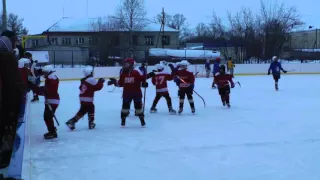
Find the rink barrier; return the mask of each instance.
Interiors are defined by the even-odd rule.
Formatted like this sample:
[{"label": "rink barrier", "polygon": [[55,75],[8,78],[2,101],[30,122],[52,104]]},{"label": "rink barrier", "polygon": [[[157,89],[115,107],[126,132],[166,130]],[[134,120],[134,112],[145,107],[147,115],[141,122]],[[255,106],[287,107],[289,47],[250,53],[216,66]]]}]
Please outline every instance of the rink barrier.
[{"label": "rink barrier", "polygon": [[[234,74],[237,76],[243,76],[266,75],[268,72],[269,64],[236,64],[236,67],[234,69]],[[293,71],[286,74],[320,74],[320,64],[310,63],[298,63],[296,64],[282,64],[284,70]],[[69,81],[80,80],[83,76],[83,68],[55,68],[56,73],[61,81]],[[118,78],[121,67],[95,67],[94,76],[97,78],[105,78],[105,79],[113,77],[114,78]],[[205,77],[206,75],[204,65],[191,65],[187,68],[195,74],[198,72],[198,77]],[[148,72],[152,71],[152,70],[156,69],[155,66],[148,66]],[[166,67],[166,71],[170,71],[170,67]],[[211,75],[212,77],[212,72]]]},{"label": "rink barrier", "polygon": [[14,144],[13,151],[9,167],[8,168],[8,177],[12,178],[21,179],[22,177],[22,168],[24,156],[24,147],[26,136],[25,132],[26,128],[27,116],[28,118],[29,104],[28,95],[25,96],[27,97],[23,100],[25,101],[21,107],[21,110],[18,125],[17,131]]}]

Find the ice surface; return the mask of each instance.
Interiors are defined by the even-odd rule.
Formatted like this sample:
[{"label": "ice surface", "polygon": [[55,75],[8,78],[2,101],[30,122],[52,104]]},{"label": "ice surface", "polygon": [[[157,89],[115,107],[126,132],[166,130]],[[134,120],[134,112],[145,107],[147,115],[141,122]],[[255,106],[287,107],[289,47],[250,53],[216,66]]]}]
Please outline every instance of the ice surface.
[{"label": "ice surface", "polygon": [[[242,88],[237,87],[231,91],[232,109],[227,109],[222,106],[216,90],[210,89],[212,79],[197,79],[195,90],[205,98],[207,103],[207,108],[203,107],[202,101],[195,94],[196,115],[191,115],[189,105],[185,104],[185,111],[183,115],[168,115],[166,104],[164,100],[160,100],[157,114],[151,114],[147,111],[146,116],[147,128],[141,128],[139,120],[130,114],[126,128],[120,128],[121,89],[117,88],[114,92],[108,93],[113,87],[106,87],[100,92],[96,93],[96,117],[97,129],[88,131],[86,117],[79,122],[75,131],[71,133],[63,123],[73,116],[79,108],[78,97],[78,88],[79,82],[61,82],[60,88],[61,102],[56,114],[61,124],[59,128],[59,139],[54,141],[46,141],[41,138],[46,131],[42,117],[44,105],[42,98],[39,103],[31,105],[29,114],[28,137],[30,141],[26,144],[23,177],[27,180],[90,180],[94,179],[113,180],[282,180],[320,180],[320,150],[319,91],[319,75],[288,75],[281,78],[279,86],[281,91],[276,92],[273,88],[272,76],[235,77],[242,83]],[[152,86],[147,90],[146,107],[149,111],[156,90]],[[177,89],[174,83],[169,83],[174,107],[178,107]]]}]

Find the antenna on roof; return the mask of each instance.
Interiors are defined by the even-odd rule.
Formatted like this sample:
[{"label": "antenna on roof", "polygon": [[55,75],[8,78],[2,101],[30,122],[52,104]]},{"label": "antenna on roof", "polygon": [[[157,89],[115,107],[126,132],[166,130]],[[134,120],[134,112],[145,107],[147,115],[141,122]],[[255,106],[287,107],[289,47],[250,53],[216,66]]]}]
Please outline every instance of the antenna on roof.
[{"label": "antenna on roof", "polygon": [[160,18],[161,22],[160,21],[161,25],[157,41],[156,45],[156,49],[158,47],[159,37],[160,39],[160,34],[162,34],[161,37],[161,44],[163,49],[164,47],[164,36],[165,38],[164,33],[165,19],[165,15],[164,8],[162,8],[161,19]]}]

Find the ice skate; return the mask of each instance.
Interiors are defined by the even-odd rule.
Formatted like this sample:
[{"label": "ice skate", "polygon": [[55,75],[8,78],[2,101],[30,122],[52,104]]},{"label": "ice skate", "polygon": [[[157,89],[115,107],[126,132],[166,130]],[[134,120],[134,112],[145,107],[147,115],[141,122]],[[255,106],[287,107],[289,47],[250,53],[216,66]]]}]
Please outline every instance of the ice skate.
[{"label": "ice skate", "polygon": [[94,129],[96,125],[92,120],[91,123],[90,121],[88,125],[89,129]]},{"label": "ice skate", "polygon": [[170,114],[172,115],[176,115],[176,111],[175,110],[171,108],[169,111]]},{"label": "ice skate", "polygon": [[276,82],[275,86],[275,90],[278,91],[279,90],[278,85]]},{"label": "ice skate", "polygon": [[226,102],[224,101],[222,101],[223,106],[226,106]]},{"label": "ice skate", "polygon": [[48,132],[44,134],[44,139],[53,139],[57,138],[57,134],[56,129],[53,130]]},{"label": "ice skate", "polygon": [[74,130],[75,128],[75,124],[76,122],[74,118],[71,119],[66,122],[66,124],[69,128],[70,130]]},{"label": "ice skate", "polygon": [[156,113],[157,111],[158,110],[154,107],[153,106],[150,110],[150,113]]},{"label": "ice skate", "polygon": [[183,112],[183,108],[180,108],[178,112],[179,115]]},{"label": "ice skate", "polygon": [[192,113],[194,114],[195,112],[195,108],[191,108]]},{"label": "ice skate", "polygon": [[145,117],[143,117],[138,118],[140,119],[141,125],[143,128],[146,124],[144,118]]},{"label": "ice skate", "polygon": [[227,107],[230,108],[231,107],[230,103],[227,103]]},{"label": "ice skate", "polygon": [[127,119],[123,118],[121,120],[121,125],[123,128],[126,124],[126,120]]}]

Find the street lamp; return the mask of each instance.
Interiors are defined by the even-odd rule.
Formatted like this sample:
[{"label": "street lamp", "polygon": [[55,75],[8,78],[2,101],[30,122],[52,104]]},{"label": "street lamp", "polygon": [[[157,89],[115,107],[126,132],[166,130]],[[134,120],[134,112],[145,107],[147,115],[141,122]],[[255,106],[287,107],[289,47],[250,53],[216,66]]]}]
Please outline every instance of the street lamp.
[{"label": "street lamp", "polygon": [[2,29],[4,32],[7,28],[7,15],[6,4],[6,0],[2,0],[3,11],[2,14]]}]

